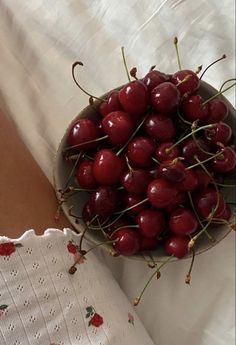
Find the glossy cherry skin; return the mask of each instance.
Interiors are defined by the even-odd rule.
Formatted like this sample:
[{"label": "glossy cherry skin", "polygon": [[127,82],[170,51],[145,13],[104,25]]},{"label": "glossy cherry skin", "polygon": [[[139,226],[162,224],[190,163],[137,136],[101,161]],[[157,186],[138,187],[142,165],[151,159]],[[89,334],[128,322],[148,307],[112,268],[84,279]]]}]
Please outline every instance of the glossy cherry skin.
[{"label": "glossy cherry skin", "polygon": [[142,211],[137,215],[136,220],[137,223],[139,227],[139,232],[145,237],[149,238],[158,237],[165,228],[165,218],[163,213],[159,211],[151,210],[147,209]]},{"label": "glossy cherry skin", "polygon": [[222,149],[222,155],[217,156],[214,160],[211,161],[211,166],[213,171],[219,173],[224,173],[229,172],[234,169],[234,168],[236,165],[236,154],[235,152],[230,146],[226,146],[226,147]]},{"label": "glossy cherry skin", "polygon": [[155,151],[156,147],[154,143],[150,138],[144,137],[137,137],[133,139],[132,139],[127,148],[127,154],[128,158],[132,165],[136,167],[145,168],[151,166],[152,162],[152,157]]},{"label": "glossy cherry skin", "polygon": [[157,248],[159,243],[158,244],[158,240],[155,238],[150,238],[141,236],[140,243],[140,251],[153,250]]},{"label": "glossy cherry skin", "polygon": [[119,100],[124,110],[137,119],[147,111],[149,99],[147,87],[140,81],[136,80],[129,83],[122,88],[119,92]]},{"label": "glossy cherry skin", "polygon": [[102,129],[104,133],[108,135],[108,138],[111,143],[116,146],[122,146],[126,143],[133,132],[134,130],[134,124],[129,114],[125,112],[121,111],[116,111],[108,114],[102,121]]},{"label": "glossy cherry skin", "polygon": [[122,107],[119,101],[119,91],[115,90],[114,90],[110,92],[106,100],[100,104],[99,110],[100,114],[104,117],[108,115],[110,113],[116,111],[122,110]]},{"label": "glossy cherry skin", "polygon": [[185,173],[185,178],[180,182],[176,182],[175,184],[175,188],[179,191],[184,192],[191,191],[195,190],[198,186],[198,179],[193,169],[192,169],[187,170],[186,168]]},{"label": "glossy cherry skin", "polygon": [[164,242],[164,248],[167,254],[172,255],[173,255],[178,258],[181,258],[187,255],[188,253],[188,247],[189,239],[188,237],[180,236],[176,236],[174,235],[172,236]]},{"label": "glossy cherry skin", "polygon": [[138,233],[131,228],[127,227],[124,227],[114,232],[112,236],[112,240],[117,241],[113,243],[113,247],[116,252],[121,255],[128,256],[132,255],[136,253],[140,250],[140,237]]},{"label": "glossy cherry skin", "polygon": [[151,101],[153,106],[156,111],[164,115],[170,115],[174,114],[177,110],[180,103],[180,93],[177,88],[176,86],[169,82],[164,82],[153,89],[151,95]]},{"label": "glossy cherry skin", "polygon": [[122,177],[122,181],[121,179],[122,184],[128,193],[135,195],[139,195],[146,194],[146,191],[151,178],[149,173],[147,170],[139,169],[136,170],[132,169],[124,174]]},{"label": "glossy cherry skin", "polygon": [[180,206],[186,205],[185,204],[187,199],[187,196],[185,192],[179,192],[176,196],[171,202],[165,209],[168,213],[170,213],[172,212]]},{"label": "glossy cherry skin", "polygon": [[193,122],[197,120],[203,120],[207,117],[208,113],[208,102],[206,105],[202,105],[204,101],[200,95],[192,95],[183,101],[181,108],[182,108],[183,114],[185,119],[191,122]]},{"label": "glossy cherry skin", "polygon": [[168,161],[163,161],[158,168],[158,173],[159,177],[163,178],[171,182],[180,182],[184,180],[186,175],[186,172],[184,164],[181,161],[177,160],[166,160]]},{"label": "glossy cherry skin", "polygon": [[117,210],[117,208],[119,204],[119,195],[116,189],[113,188],[109,186],[100,186],[96,191],[92,193],[90,197],[90,201],[96,215],[106,216],[110,215]]},{"label": "glossy cherry skin", "polygon": [[155,207],[156,208],[164,208],[169,206],[178,193],[177,191],[171,183],[163,179],[158,179],[154,180],[149,184],[147,192],[147,196],[151,205]]},{"label": "glossy cherry skin", "polygon": [[93,169],[93,174],[97,182],[103,185],[113,185],[119,182],[120,181],[123,174],[126,169],[125,161],[120,157],[117,156],[112,150],[106,149],[102,149],[96,153],[94,160]]},{"label": "glossy cherry skin", "polygon": [[173,122],[170,118],[163,115],[159,115],[153,114],[148,117],[145,122],[144,125],[145,130],[148,136],[160,142],[162,142],[171,141],[175,136],[176,130]]},{"label": "glossy cherry skin", "polygon": [[216,98],[208,103],[208,113],[207,117],[204,118],[204,123],[209,124],[216,123],[220,121],[223,121],[228,115],[228,108],[225,102]]},{"label": "glossy cherry skin", "polygon": [[[204,189],[206,190],[202,190],[197,193],[193,198],[194,205],[196,209],[196,210],[200,217],[207,218],[211,215],[212,211],[217,205],[218,198],[218,194],[215,189],[209,188]],[[214,214],[214,218],[220,218],[223,213],[224,213],[226,205],[223,197],[220,193],[219,196],[219,203],[216,211]]]},{"label": "glossy cherry skin", "polygon": [[[199,89],[200,83],[200,81],[196,73],[190,70],[180,70],[172,75],[171,80],[172,83],[177,86],[178,89],[182,95],[187,94],[191,94],[195,92]],[[186,77],[188,77],[188,80],[187,80],[182,83],[181,83]],[[180,85],[177,84],[179,84],[180,82]]]},{"label": "glossy cherry skin", "polygon": [[207,188],[211,180],[210,176],[200,167],[201,168],[194,168],[193,170],[197,179],[197,188],[203,189]]},{"label": "glossy cherry skin", "polygon": [[97,187],[97,182],[94,177],[93,172],[93,163],[94,162],[85,160],[80,163],[78,168],[77,168],[75,176],[80,186],[87,189],[93,189]]},{"label": "glossy cherry skin", "polygon": [[232,134],[232,130],[230,126],[225,123],[221,121],[217,123],[216,123],[214,127],[213,128],[209,128],[204,131],[205,138],[211,143],[214,144],[221,143],[225,145],[230,141]]},{"label": "glossy cherry skin", "polygon": [[182,236],[191,234],[195,232],[198,228],[198,221],[196,217],[193,212],[189,209],[180,207],[182,208],[178,208],[171,213],[169,221],[169,225],[170,229],[174,234]]},{"label": "glossy cherry skin", "polygon": [[188,139],[186,140],[185,140],[183,145],[182,148],[182,154],[185,159],[186,164],[193,164],[197,163],[196,159],[193,157],[196,156],[201,161],[205,160],[205,159],[209,158],[209,155],[203,151],[211,152],[211,151],[208,145],[201,139],[195,139],[197,140],[192,139]]},{"label": "glossy cherry skin", "polygon": [[161,72],[156,70],[151,70],[153,71],[148,72],[143,79],[143,82],[146,86],[149,92],[150,92],[157,86],[162,83],[167,81],[168,80],[168,76],[165,74]]},{"label": "glossy cherry skin", "polygon": [[79,150],[87,150],[96,147],[97,143],[95,142],[84,144],[83,143],[97,139],[99,136],[99,130],[96,124],[90,120],[88,119],[82,118],[73,123],[69,130],[68,138],[68,142],[70,146],[74,146],[76,145]]},{"label": "glossy cherry skin", "polygon": [[127,208],[132,207],[133,208],[128,211],[128,214],[133,215],[137,214],[148,207],[148,202],[142,203],[140,205],[133,207],[131,206],[133,206],[139,203],[143,200],[143,196],[138,195],[126,194],[123,199],[124,203]]},{"label": "glossy cherry skin", "polygon": [[164,142],[166,143],[161,143],[157,148],[155,154],[155,158],[160,162],[162,162],[166,160],[173,160],[173,159],[178,157],[179,155],[179,150],[178,146],[175,146],[172,150],[168,151],[166,150],[168,149],[175,143],[173,142]]}]

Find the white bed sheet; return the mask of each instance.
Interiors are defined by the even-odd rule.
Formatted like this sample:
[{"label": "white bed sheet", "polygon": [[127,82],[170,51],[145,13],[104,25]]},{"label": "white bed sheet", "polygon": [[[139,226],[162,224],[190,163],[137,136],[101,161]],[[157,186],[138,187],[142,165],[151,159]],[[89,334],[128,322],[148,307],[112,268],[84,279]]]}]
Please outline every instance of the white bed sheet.
[{"label": "white bed sheet", "polygon": [[[94,94],[99,95],[127,81],[121,57],[120,46],[125,46],[129,66],[138,66],[138,75],[142,75],[155,63],[159,69],[171,73],[178,69],[172,41],[174,36],[179,36],[181,58],[183,67],[193,69],[202,64],[206,66],[224,53],[228,55],[228,59],[216,65],[206,74],[205,79],[217,88],[226,80],[235,76],[235,0],[184,0],[99,0],[0,0],[0,108],[7,112],[13,118],[29,148],[51,182],[54,156],[59,142],[71,120],[87,104],[88,99],[74,84],[71,77],[71,64],[77,60],[83,61],[85,66],[78,71],[78,77],[82,85]],[[214,249],[197,258],[191,287],[184,285],[184,278],[189,264],[186,260],[168,265],[159,281],[153,282],[137,310],[148,331],[157,345],[168,345],[174,343],[178,345],[233,345],[235,341],[235,247],[234,234],[232,234]],[[130,260],[105,258],[121,286],[131,300],[136,295],[150,274],[143,263]],[[226,95],[235,106],[235,90],[229,90]]]}]

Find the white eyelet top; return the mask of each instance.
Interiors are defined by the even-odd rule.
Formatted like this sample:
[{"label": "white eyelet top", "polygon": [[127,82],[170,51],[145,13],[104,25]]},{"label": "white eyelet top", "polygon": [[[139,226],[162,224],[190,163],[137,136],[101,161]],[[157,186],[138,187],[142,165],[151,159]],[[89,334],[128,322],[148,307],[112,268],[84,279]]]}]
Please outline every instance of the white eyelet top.
[{"label": "white eyelet top", "polygon": [[115,345],[154,345],[126,297],[114,279],[111,273],[99,257],[93,252],[88,253],[86,260],[82,258],[76,266],[77,270],[73,275],[68,272],[70,268],[79,257],[78,248],[80,236],[68,229],[62,231],[55,229],[49,229],[41,236],[36,236],[34,230],[30,230],[17,240],[12,240],[5,237],[0,237],[0,345]]}]

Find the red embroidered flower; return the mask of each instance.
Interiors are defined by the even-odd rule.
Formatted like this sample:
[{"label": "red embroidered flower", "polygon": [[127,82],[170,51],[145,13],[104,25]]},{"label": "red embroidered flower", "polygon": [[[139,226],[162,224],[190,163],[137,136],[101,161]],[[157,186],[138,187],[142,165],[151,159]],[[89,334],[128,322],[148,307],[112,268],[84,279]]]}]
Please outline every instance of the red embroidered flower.
[{"label": "red embroidered flower", "polygon": [[10,256],[11,254],[15,252],[16,248],[15,244],[11,242],[7,242],[5,243],[1,243],[0,246],[0,256]]},{"label": "red embroidered flower", "polygon": [[75,244],[74,245],[71,241],[67,244],[67,248],[70,253],[75,254],[77,252],[77,248]]},{"label": "red embroidered flower", "polygon": [[96,312],[90,320],[89,324],[90,324],[96,327],[100,327],[103,323],[103,319],[102,316],[101,316],[98,314]]}]

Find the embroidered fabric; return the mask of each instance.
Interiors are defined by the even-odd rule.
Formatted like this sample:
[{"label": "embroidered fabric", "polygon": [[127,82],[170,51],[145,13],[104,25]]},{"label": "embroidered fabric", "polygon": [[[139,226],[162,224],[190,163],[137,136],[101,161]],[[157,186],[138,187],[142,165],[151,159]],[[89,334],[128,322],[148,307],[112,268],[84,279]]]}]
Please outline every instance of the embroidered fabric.
[{"label": "embroidered fabric", "polygon": [[7,345],[131,345],[153,345],[152,341],[126,297],[114,279],[110,271],[96,253],[90,252],[86,259],[82,258],[76,266],[77,270],[74,275],[68,274],[69,269],[79,257],[78,248],[79,236],[69,229],[62,231],[55,229],[47,229],[43,236],[37,236],[33,230],[29,230],[17,240],[12,240],[0,236],[0,345]]}]

